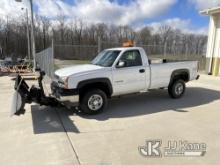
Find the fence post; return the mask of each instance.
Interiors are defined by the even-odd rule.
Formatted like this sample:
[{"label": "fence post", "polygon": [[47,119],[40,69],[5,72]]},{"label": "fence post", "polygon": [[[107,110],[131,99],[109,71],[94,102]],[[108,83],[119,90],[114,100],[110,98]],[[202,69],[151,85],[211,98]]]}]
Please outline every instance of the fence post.
[{"label": "fence post", "polygon": [[102,40],[101,42],[101,38],[102,37],[98,36],[98,53],[100,53],[102,48],[101,49],[102,46],[102,42],[101,44]]},{"label": "fence post", "polygon": [[165,42],[164,47],[164,59],[166,59],[167,51],[167,42]]},{"label": "fence post", "polygon": [[54,39],[52,35],[52,39],[51,48],[52,49],[51,52],[52,56],[51,54],[51,69],[50,74],[51,72],[51,78],[53,78],[54,74],[54,63],[55,65],[54,56]]},{"label": "fence post", "polygon": [[187,60],[188,58],[188,44],[186,44],[185,59]]},{"label": "fence post", "polygon": [[137,45],[137,41],[135,40],[133,40],[133,44],[135,48]]}]

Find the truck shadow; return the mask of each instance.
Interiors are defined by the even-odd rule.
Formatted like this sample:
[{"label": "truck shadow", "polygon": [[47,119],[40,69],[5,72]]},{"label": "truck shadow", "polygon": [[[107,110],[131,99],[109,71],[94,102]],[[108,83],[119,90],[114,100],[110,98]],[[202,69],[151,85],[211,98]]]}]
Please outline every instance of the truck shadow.
[{"label": "truck shadow", "polygon": [[78,113],[74,110],[69,110],[63,107],[50,107],[35,105],[31,105],[31,110],[33,126],[33,130],[35,134],[49,133],[56,132],[69,132],[80,133],[80,131],[71,119],[71,116],[75,115],[79,115],[83,119],[87,120],[92,119],[103,121],[112,118],[118,118],[131,117],[156,113],[164,111],[174,111],[178,113],[187,113],[186,108],[195,107],[207,104],[220,99],[220,91],[211,90],[211,89],[192,87],[188,87],[184,97],[180,99],[173,99],[169,98],[166,90],[159,90],[150,92],[142,95],[130,96],[126,96],[119,99],[115,98],[116,99],[109,100],[109,104],[106,110],[100,114],[91,116]]},{"label": "truck shadow", "polygon": [[108,109],[106,110],[102,113],[94,116],[82,115],[80,115],[84,118],[102,120],[106,120],[110,118],[119,118],[136,116],[149,114],[156,113],[164,111],[171,110],[176,112],[187,113],[188,111],[183,109],[199,106],[206,104],[207,104],[220,99],[220,91],[217,91],[209,89],[204,88],[192,87],[188,87],[185,94],[182,98],[178,99],[171,99],[168,95],[167,91],[165,90],[157,90],[141,95],[133,96],[129,96],[123,97],[119,99],[113,99],[109,101]]}]

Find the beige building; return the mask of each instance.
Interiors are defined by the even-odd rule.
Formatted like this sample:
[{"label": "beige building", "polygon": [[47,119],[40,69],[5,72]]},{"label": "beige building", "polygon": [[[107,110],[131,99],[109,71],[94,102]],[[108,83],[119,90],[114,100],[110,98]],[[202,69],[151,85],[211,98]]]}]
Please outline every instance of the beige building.
[{"label": "beige building", "polygon": [[220,7],[216,7],[216,8],[207,9],[203,11],[201,11],[201,14],[205,15],[210,16],[209,30],[208,35],[208,40],[206,58],[206,69],[207,73],[211,74],[215,76],[219,76],[220,74]]}]

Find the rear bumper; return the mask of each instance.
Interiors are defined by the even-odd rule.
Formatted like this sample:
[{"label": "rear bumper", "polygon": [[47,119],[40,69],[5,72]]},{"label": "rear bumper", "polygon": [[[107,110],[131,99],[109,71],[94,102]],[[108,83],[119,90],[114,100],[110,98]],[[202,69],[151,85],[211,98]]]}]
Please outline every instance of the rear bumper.
[{"label": "rear bumper", "polygon": [[77,89],[66,89],[59,87],[58,83],[56,82],[52,82],[51,84],[51,88],[52,94],[56,99],[62,103],[74,106],[77,106],[79,103],[79,93]]}]

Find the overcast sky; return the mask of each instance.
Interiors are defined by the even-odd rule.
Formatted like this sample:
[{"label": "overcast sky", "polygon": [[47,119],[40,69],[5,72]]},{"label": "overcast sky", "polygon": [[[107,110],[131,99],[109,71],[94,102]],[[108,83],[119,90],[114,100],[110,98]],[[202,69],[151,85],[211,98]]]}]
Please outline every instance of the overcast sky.
[{"label": "overcast sky", "polygon": [[[96,23],[101,22],[118,25],[130,25],[137,29],[142,27],[146,25],[156,27],[160,26],[162,24],[170,25],[174,28],[178,28],[188,32],[197,33],[206,33],[208,26],[209,17],[201,16],[199,13],[200,10],[211,7],[215,7],[220,6],[220,0],[34,0],[34,12],[42,16],[48,17],[53,20],[61,13],[65,15],[69,19],[79,18],[90,23]],[[0,0],[0,17],[5,17],[7,14],[11,17],[17,17],[22,14],[21,7],[28,6],[28,0],[25,0],[21,3],[15,2],[15,0]]]}]

